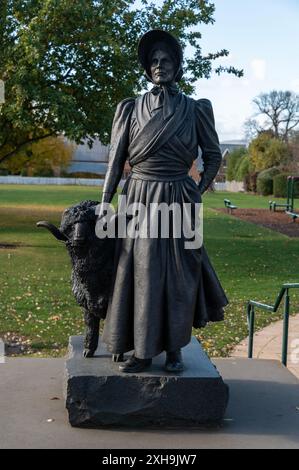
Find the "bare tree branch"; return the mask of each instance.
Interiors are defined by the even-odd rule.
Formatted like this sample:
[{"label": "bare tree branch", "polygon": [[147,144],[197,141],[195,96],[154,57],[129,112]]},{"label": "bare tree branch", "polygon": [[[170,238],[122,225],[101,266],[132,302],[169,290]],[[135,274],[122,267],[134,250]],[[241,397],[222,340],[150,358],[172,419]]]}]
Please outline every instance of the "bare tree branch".
[{"label": "bare tree branch", "polygon": [[269,93],[261,93],[258,97],[254,98],[253,103],[257,106],[257,111],[254,116],[257,117],[267,116],[268,119],[261,126],[261,130],[267,130],[271,129],[276,137],[287,141],[290,131],[296,127],[299,123],[299,95],[296,94],[290,91],[278,91],[274,90]]}]

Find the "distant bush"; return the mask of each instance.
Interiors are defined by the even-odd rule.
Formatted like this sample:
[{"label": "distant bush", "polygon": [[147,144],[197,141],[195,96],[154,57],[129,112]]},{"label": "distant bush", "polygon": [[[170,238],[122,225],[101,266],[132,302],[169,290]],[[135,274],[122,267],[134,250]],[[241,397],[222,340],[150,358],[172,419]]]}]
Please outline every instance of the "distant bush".
[{"label": "distant bush", "polygon": [[259,173],[257,179],[257,185],[256,189],[258,194],[264,195],[269,195],[273,194],[273,178],[278,174],[280,170],[276,167],[272,167],[264,170]]},{"label": "distant bush", "polygon": [[49,168],[45,167],[46,168],[39,168],[35,170],[32,172],[32,176],[39,177],[53,177],[54,175],[53,169],[48,167]]},{"label": "distant bush", "polygon": [[74,176],[66,171],[67,170],[62,170],[60,173],[60,177],[63,178],[73,178]]},{"label": "distant bush", "polygon": [[68,176],[74,178],[81,178],[98,179],[105,178],[105,175],[100,175],[95,173],[83,172],[75,172],[73,173],[69,173]]},{"label": "distant bush", "polygon": [[281,170],[278,169],[280,168],[274,167],[270,167],[272,168],[268,168],[260,172],[259,171],[258,178],[260,178],[269,177],[273,179],[274,177],[275,176],[279,174]]},{"label": "distant bush", "polygon": [[273,179],[269,177],[265,177],[263,178],[257,178],[257,193],[264,196],[273,194]]},{"label": "distant bush", "polygon": [[290,174],[284,173],[283,173],[276,175],[273,179],[273,195],[276,197],[286,197],[287,195],[287,179],[289,175]]},{"label": "distant bush", "polygon": [[0,168],[0,176],[5,176],[10,175],[10,171],[8,169],[4,168]]},{"label": "distant bush", "polygon": [[[287,197],[287,186],[288,176],[291,176],[290,173],[283,173],[276,175],[273,180],[273,193],[275,197]],[[297,180],[294,185],[294,197],[298,198],[299,194],[299,183]]]}]

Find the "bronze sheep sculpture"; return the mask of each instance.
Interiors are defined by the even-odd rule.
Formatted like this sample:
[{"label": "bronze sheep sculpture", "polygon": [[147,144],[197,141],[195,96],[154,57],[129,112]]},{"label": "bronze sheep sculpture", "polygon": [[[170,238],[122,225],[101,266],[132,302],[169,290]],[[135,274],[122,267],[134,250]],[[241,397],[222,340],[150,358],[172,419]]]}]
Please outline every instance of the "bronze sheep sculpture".
[{"label": "bronze sheep sculpture", "polygon": [[[83,309],[86,330],[83,357],[93,357],[98,345],[100,318],[105,320],[113,274],[113,261],[115,249],[115,239],[106,237],[101,239],[96,236],[95,227],[97,218],[96,211],[97,201],[87,200],[67,208],[63,213],[59,228],[47,221],[38,221],[36,226],[46,228],[54,235],[56,239],[65,243],[71,260],[72,268],[71,280],[72,286],[72,291],[77,302]],[[113,355],[111,360],[118,362],[122,360],[122,355]]]}]

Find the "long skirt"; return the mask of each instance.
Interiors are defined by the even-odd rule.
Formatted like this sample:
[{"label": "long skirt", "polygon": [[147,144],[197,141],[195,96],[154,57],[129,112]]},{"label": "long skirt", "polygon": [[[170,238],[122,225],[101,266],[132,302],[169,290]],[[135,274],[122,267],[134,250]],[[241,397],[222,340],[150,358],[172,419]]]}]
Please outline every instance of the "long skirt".
[{"label": "long skirt", "polygon": [[[159,228],[159,236],[155,238],[130,237],[117,238],[114,265],[114,278],[102,338],[111,353],[118,354],[134,350],[136,357],[145,359],[153,357],[164,351],[173,351],[183,347],[191,341],[192,326],[202,327],[209,321],[218,321],[223,319],[223,308],[228,302],[220,283],[203,247],[187,248],[184,237],[176,238],[169,229],[170,237],[162,237]],[[202,201],[196,184],[190,176],[170,181],[154,181],[131,176],[125,184],[121,194],[126,197],[127,206],[133,203],[142,203],[148,208],[152,202],[168,204],[177,203],[182,207],[185,202],[192,206]]]}]

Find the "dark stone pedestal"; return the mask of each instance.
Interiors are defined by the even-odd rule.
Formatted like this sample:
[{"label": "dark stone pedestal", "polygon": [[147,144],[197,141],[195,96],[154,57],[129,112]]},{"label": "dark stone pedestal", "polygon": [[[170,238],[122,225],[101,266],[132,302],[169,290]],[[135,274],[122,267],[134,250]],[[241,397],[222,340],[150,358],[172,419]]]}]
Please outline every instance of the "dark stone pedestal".
[{"label": "dark stone pedestal", "polygon": [[72,336],[69,345],[70,354],[66,364],[65,390],[66,402],[66,407],[69,413],[69,420],[72,426],[85,427],[123,426],[131,427],[148,426],[181,427],[195,427],[210,424],[216,424],[220,422],[224,415],[228,400],[228,387],[223,381],[217,370],[206,355],[196,338],[192,338],[190,344],[183,349],[183,357],[185,365],[185,371],[179,374],[168,373],[163,370],[165,358],[165,352],[153,359],[153,364],[151,369],[138,374],[126,374],[119,371],[117,363],[112,363],[111,356],[105,349],[103,343],[99,347],[94,358],[82,358],[83,336]]}]

